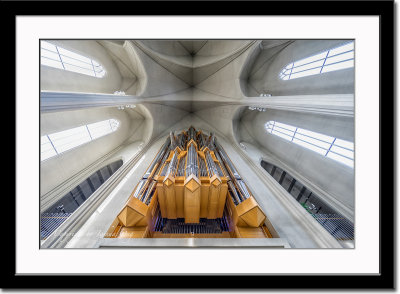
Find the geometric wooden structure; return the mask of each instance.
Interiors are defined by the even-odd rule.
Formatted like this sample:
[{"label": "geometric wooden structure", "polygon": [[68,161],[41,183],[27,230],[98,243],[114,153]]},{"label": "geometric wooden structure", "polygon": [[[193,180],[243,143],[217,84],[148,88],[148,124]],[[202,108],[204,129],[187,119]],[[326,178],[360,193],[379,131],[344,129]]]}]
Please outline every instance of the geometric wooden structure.
[{"label": "geometric wooden structure", "polygon": [[[106,237],[119,238],[147,238],[190,237],[213,238],[217,237],[226,238],[274,238],[266,224],[271,225],[267,218],[227,155],[212,134],[208,136],[192,127],[175,137],[172,132],[144,175],[119,213],[107,232]],[[169,223],[173,227],[172,231],[166,234]],[[225,229],[218,230],[216,223]]]}]

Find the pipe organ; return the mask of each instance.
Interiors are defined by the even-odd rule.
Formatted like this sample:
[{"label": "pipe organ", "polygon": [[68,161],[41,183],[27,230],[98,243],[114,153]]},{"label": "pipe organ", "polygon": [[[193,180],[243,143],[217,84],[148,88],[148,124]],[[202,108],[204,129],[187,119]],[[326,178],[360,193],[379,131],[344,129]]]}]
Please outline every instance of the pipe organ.
[{"label": "pipe organ", "polygon": [[207,135],[191,127],[176,136],[171,132],[147,170],[133,191],[127,202],[110,227],[105,237],[114,238],[185,238],[189,237],[206,238],[266,238],[279,237],[269,221],[226,153],[213,134]]}]

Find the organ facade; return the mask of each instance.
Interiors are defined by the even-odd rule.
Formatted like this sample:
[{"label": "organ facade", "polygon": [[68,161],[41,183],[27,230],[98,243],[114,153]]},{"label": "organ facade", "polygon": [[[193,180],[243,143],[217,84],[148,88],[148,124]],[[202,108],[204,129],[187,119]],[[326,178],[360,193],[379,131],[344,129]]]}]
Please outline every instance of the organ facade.
[{"label": "organ facade", "polygon": [[176,136],[171,132],[140,181],[133,190],[128,200],[110,227],[105,237],[110,238],[267,238],[279,237],[268,220],[266,214],[260,207],[231,160],[213,134],[206,134],[191,126],[187,131],[183,131]]}]

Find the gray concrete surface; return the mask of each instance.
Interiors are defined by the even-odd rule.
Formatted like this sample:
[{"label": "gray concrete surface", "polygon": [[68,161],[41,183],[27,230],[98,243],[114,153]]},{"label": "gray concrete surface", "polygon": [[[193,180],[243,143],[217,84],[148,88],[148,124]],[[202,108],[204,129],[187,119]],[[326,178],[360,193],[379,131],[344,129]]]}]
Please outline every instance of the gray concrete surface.
[{"label": "gray concrete surface", "polygon": [[[288,63],[340,44],[343,40],[320,41],[316,40],[173,40],[165,42],[147,40],[137,43],[127,40],[100,40],[96,41],[65,41],[58,43],[97,60],[106,68],[108,75],[104,80],[42,66],[41,90],[45,91],[62,92],[79,92],[92,95],[87,101],[85,96],[69,95],[64,101],[48,100],[53,103],[52,114],[42,113],[42,130],[55,130],[59,127],[89,122],[96,118],[92,113],[106,113],[111,114],[121,100],[110,98],[100,109],[101,101],[95,94],[109,94],[126,89],[127,99],[136,104],[138,113],[125,113],[120,133],[104,137],[101,143],[79,148],[52,160],[52,165],[43,163],[43,188],[47,185],[49,192],[80,174],[86,169],[106,160],[104,156],[132,144],[146,144],[155,138],[167,135],[170,130],[182,130],[192,125],[200,129],[214,132],[222,139],[229,155],[235,159],[235,163],[281,235],[286,238],[292,247],[321,247],[338,246],[327,237],[315,236],[318,232],[306,215],[302,215],[284,195],[261,171],[255,162],[263,156],[279,161],[314,185],[344,209],[354,211],[354,171],[314,155],[307,151],[278,140],[264,131],[263,125],[267,119],[274,119],[313,130],[323,132],[350,140],[354,138],[353,108],[349,104],[352,100],[347,98],[342,105],[336,99],[322,105],[322,95],[354,94],[354,70],[350,69],[298,79],[284,83],[277,78],[280,70]],[[102,232],[127,197],[128,186],[118,191],[100,213],[94,213],[80,232],[82,241],[75,237],[68,246],[94,247],[95,241],[84,237],[84,232],[95,231]],[[269,107],[268,112],[262,114],[250,113],[245,110],[247,105],[258,105]],[[155,151],[156,144],[146,152],[145,158],[137,168],[138,172],[146,168],[148,160]],[[251,144],[257,151],[247,156],[239,146],[240,141]],[[264,103],[259,93],[269,93],[278,98]],[[132,185],[138,178],[136,171],[129,181]],[[79,108],[80,115],[74,115],[73,109]],[[299,95],[312,95],[305,100]],[[71,166],[63,169],[67,161]],[[288,98],[281,104],[283,96]]]}]

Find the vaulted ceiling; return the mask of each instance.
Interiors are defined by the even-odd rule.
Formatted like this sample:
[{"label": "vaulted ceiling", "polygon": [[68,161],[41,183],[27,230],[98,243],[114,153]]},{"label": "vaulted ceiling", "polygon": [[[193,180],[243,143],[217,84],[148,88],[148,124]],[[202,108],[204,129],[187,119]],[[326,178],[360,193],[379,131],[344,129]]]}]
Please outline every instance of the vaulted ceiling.
[{"label": "vaulted ceiling", "polygon": [[[352,141],[354,137],[354,68],[286,81],[279,78],[279,74],[285,66],[292,62],[342,44],[346,40],[51,40],[54,44],[89,57],[101,64],[107,72],[103,78],[92,77],[45,66],[41,66],[41,133],[62,130],[62,125],[81,125],[112,114],[124,123],[122,131],[96,142],[96,148],[83,147],[42,164],[42,174],[48,175],[43,187],[48,186],[48,190],[102,156],[121,145],[147,143],[172,131],[179,131],[192,125],[207,132],[211,131],[235,144],[244,143],[252,144],[258,150],[255,154],[270,154],[300,173],[345,203],[343,210],[351,212],[353,197],[348,197],[354,189],[353,170],[314,154],[293,144],[276,141],[265,132],[264,125],[269,119],[278,119],[283,122]],[[60,172],[51,184],[49,179],[57,168]],[[76,155],[86,160],[70,165]],[[249,109],[249,106],[263,108],[269,110],[264,112]],[[128,104],[137,107],[121,110],[117,108]],[[325,175],[330,174],[329,181]]]}]

